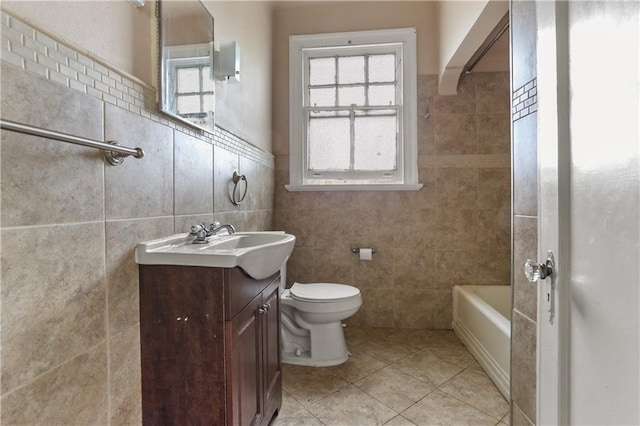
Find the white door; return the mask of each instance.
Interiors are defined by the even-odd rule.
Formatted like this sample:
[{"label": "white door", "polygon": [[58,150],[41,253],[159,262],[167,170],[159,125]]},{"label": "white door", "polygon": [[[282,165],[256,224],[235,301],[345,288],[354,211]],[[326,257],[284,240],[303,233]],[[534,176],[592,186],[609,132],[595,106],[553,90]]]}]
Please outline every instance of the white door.
[{"label": "white door", "polygon": [[[557,264],[552,279],[539,280],[538,349],[538,423],[546,424],[640,425],[640,248],[640,77],[640,1],[627,1],[605,1],[537,2],[538,40],[538,110],[539,218],[539,261],[544,262],[548,250],[553,250]],[[550,307],[554,315],[550,321],[548,313]]]}]

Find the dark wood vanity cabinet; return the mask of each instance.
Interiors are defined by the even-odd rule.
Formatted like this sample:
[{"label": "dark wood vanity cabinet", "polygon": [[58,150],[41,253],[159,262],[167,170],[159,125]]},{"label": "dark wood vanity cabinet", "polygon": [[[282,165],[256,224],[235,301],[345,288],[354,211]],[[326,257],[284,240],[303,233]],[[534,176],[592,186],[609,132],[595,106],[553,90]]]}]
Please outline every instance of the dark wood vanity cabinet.
[{"label": "dark wood vanity cabinet", "polygon": [[154,265],[139,265],[140,291],[142,390],[143,424],[149,425],[266,425],[280,408],[282,399],[281,368],[279,346],[279,293],[280,275],[276,274],[264,280],[254,280],[239,269]]}]

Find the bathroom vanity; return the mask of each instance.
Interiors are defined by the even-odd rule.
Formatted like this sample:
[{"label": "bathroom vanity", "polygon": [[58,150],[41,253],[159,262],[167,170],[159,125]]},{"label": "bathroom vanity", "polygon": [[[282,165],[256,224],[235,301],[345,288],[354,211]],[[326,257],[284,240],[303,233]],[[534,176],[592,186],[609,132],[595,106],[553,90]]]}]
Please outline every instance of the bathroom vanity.
[{"label": "bathroom vanity", "polygon": [[172,265],[151,265],[139,264],[140,300],[143,425],[267,425],[281,407],[282,393],[279,332],[280,316],[279,294],[280,272],[263,279],[254,279],[238,267],[230,268]]}]

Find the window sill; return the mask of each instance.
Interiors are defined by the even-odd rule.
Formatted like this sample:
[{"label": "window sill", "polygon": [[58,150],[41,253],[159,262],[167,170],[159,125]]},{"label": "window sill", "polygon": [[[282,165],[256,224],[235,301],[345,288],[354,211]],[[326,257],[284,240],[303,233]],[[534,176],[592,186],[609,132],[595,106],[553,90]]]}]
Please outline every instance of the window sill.
[{"label": "window sill", "polygon": [[312,191],[416,191],[421,189],[424,184],[354,184],[332,185],[284,185],[285,189],[291,192]]}]

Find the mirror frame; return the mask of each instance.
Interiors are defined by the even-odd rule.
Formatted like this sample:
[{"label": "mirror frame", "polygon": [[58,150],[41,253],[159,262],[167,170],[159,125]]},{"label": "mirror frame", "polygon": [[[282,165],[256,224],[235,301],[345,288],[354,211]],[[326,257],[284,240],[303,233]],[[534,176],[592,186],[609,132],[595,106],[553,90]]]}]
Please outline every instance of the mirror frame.
[{"label": "mirror frame", "polygon": [[[185,124],[213,134],[215,130],[215,93],[214,62],[214,33],[215,25],[214,18],[200,0],[180,1],[157,0],[156,7],[158,42],[158,72],[159,112]],[[192,64],[201,66],[209,64],[210,68],[210,75],[208,81],[213,87],[210,123],[206,126],[196,121],[180,115],[177,109],[176,89],[177,77],[171,78],[171,73],[175,75],[180,63],[188,61]],[[163,7],[168,3],[184,4],[189,3],[196,3],[202,12],[199,16],[203,21],[211,19],[210,34],[206,42],[190,44],[180,44],[173,46],[167,46],[167,40],[175,30],[169,27],[169,21],[166,14],[163,20]],[[210,114],[204,112],[200,114]]]}]

